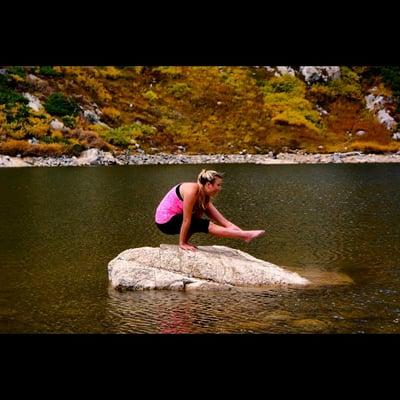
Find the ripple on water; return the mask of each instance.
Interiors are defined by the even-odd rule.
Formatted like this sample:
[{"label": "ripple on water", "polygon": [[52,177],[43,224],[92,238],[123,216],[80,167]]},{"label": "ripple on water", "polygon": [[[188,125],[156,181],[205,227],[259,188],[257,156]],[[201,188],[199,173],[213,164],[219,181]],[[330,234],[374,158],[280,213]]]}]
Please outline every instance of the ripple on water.
[{"label": "ripple on water", "polygon": [[[223,164],[224,188],[215,203],[226,217],[245,229],[267,228],[267,235],[249,244],[201,235],[194,235],[194,243],[201,245],[219,244],[237,248],[276,265],[286,265],[315,283],[305,288],[280,288],[256,291],[243,291],[224,293],[195,293],[149,292],[121,294],[107,291],[107,262],[125,249],[144,246],[157,246],[161,243],[176,243],[177,237],[166,237],[153,225],[154,209],[165,193],[173,184],[195,178],[201,168],[197,165],[179,165],[51,169],[0,169],[0,186],[3,190],[0,200],[0,220],[7,229],[0,230],[1,278],[3,300],[0,332],[115,332],[152,333],[171,332],[216,333],[259,332],[292,333],[308,331],[323,332],[399,332],[400,252],[400,230],[397,222],[400,218],[399,165],[306,165],[302,166]],[[220,170],[221,165],[209,166]]]}]

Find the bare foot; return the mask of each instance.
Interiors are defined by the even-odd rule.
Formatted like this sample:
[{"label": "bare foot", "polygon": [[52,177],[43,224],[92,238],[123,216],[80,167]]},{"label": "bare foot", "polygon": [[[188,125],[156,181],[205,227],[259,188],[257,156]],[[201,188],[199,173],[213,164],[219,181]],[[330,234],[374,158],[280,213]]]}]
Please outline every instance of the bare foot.
[{"label": "bare foot", "polygon": [[252,241],[252,240],[265,234],[265,230],[253,230],[251,231],[246,231],[246,238],[243,240],[248,243]]}]

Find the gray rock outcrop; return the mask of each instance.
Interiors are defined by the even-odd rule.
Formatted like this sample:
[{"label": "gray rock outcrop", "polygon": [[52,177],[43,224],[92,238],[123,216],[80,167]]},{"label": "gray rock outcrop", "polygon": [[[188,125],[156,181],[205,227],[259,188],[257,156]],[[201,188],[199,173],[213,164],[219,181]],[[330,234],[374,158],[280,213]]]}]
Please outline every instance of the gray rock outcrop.
[{"label": "gray rock outcrop", "polygon": [[320,81],[326,82],[332,79],[338,79],[341,77],[340,66],[301,66],[299,69],[301,74],[303,75],[306,82],[310,84]]},{"label": "gray rock outcrop", "polygon": [[379,110],[377,114],[377,117],[380,123],[385,126],[388,130],[392,130],[396,128],[397,127],[397,123],[394,119],[389,113],[388,111],[384,110]]},{"label": "gray rock outcrop", "polygon": [[0,155],[0,167],[25,167],[30,165],[18,157],[12,157],[5,155]]},{"label": "gray rock outcrop", "polygon": [[277,73],[276,71],[275,76],[289,75],[294,76],[295,76],[295,71],[292,67],[284,66],[278,66],[276,67]]},{"label": "gray rock outcrop", "polygon": [[54,130],[57,130],[61,131],[66,128],[65,127],[63,123],[57,119],[53,119],[50,123],[50,127]]},{"label": "gray rock outcrop", "polygon": [[84,110],[84,114],[83,114],[85,119],[89,122],[93,124],[97,124],[100,122],[100,118],[98,114],[96,112],[89,110]]},{"label": "gray rock outcrop", "polygon": [[178,245],[171,245],[161,244],[159,248],[149,247],[144,247],[126,250],[121,253],[108,264],[108,273],[111,284],[115,289],[120,290],[166,289],[175,290],[208,289],[220,290],[231,289],[236,286],[245,287],[258,287],[274,285],[306,285],[310,282],[296,273],[284,269],[278,266],[254,257],[242,251],[223,246],[199,246],[195,252],[181,250]]},{"label": "gray rock outcrop", "polygon": [[341,71],[339,66],[300,66],[295,68],[288,66],[263,66],[267,71],[274,74],[274,76],[278,76],[289,75],[294,76],[299,75],[303,77],[307,84],[312,84],[318,82],[326,82],[330,80],[339,79],[341,78]]},{"label": "gray rock outcrop", "polygon": [[37,112],[41,110],[43,107],[39,99],[35,96],[31,94],[26,92],[27,93],[23,93],[23,96],[29,101],[28,106],[29,107],[35,111]]},{"label": "gray rock outcrop", "polygon": [[73,164],[74,166],[103,165],[120,164],[117,159],[114,158],[111,153],[102,151],[96,148],[92,148],[82,152],[79,158],[75,159]]},{"label": "gray rock outcrop", "polygon": [[[394,132],[396,129],[398,124],[394,118],[390,115],[390,111],[384,107],[392,102],[388,100],[382,95],[375,95],[374,92],[376,92],[376,87],[371,89],[371,93],[365,97],[366,108],[375,115],[379,122],[383,125],[390,131]],[[392,138],[397,140],[395,136]]]}]

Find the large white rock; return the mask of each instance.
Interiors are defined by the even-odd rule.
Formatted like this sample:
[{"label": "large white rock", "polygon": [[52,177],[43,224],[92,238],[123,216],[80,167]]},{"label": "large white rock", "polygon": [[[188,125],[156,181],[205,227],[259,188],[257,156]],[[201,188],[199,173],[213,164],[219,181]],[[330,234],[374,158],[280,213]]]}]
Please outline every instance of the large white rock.
[{"label": "large white rock", "polygon": [[57,130],[62,131],[65,127],[63,123],[57,119],[53,119],[50,123],[50,127],[54,130]]},{"label": "large white rock", "polygon": [[366,96],[365,95],[366,107],[367,109],[373,112],[377,112],[379,110],[383,109],[386,103],[385,99],[382,95],[376,96],[372,93]]},{"label": "large white rock", "polygon": [[278,76],[287,75],[295,76],[295,71],[292,67],[282,66],[278,66],[276,67],[277,71],[276,75]]},{"label": "large white rock", "polygon": [[100,118],[98,114],[96,112],[89,110],[84,110],[84,118],[89,122],[93,124],[97,124],[100,122]]},{"label": "large white rock", "polygon": [[339,66],[301,66],[299,69],[301,74],[303,75],[306,82],[310,84],[321,80],[325,82],[331,79],[338,79],[341,77],[340,68]]},{"label": "large white rock", "polygon": [[18,157],[11,157],[7,155],[0,155],[0,167],[26,167],[30,165]]},{"label": "large white rock", "polygon": [[397,123],[394,119],[394,118],[390,116],[389,112],[385,110],[379,110],[377,114],[377,117],[380,123],[382,124],[389,130],[395,129],[397,127]]},{"label": "large white rock", "polygon": [[284,269],[276,265],[254,257],[242,251],[223,246],[198,246],[197,250],[193,252],[180,249],[178,245],[171,245],[161,244],[159,248],[149,247],[144,247],[126,250],[121,253],[108,264],[108,274],[112,286],[119,290],[170,289],[186,290],[195,289],[228,289],[235,286],[248,287],[257,287],[275,285],[308,285],[310,281],[293,272]]},{"label": "large white rock", "polygon": [[104,152],[96,148],[92,148],[82,152],[79,158],[75,159],[73,165],[78,166],[99,165],[106,164],[104,165],[117,164],[118,160],[112,156],[109,152]]},{"label": "large white rock", "polygon": [[397,132],[393,134],[392,138],[395,140],[400,140],[400,132]]},{"label": "large white rock", "polygon": [[37,112],[41,110],[43,107],[39,99],[35,96],[29,93],[23,93],[23,96],[29,101],[28,106],[29,107],[35,111]]}]

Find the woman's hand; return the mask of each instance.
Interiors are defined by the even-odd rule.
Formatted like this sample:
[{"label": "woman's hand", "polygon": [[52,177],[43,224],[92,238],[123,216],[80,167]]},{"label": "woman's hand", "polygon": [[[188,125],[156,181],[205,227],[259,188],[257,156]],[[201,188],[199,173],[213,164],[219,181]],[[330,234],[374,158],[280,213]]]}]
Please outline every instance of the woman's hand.
[{"label": "woman's hand", "polygon": [[181,249],[186,250],[194,251],[198,248],[196,246],[189,243],[180,243],[179,246]]}]

